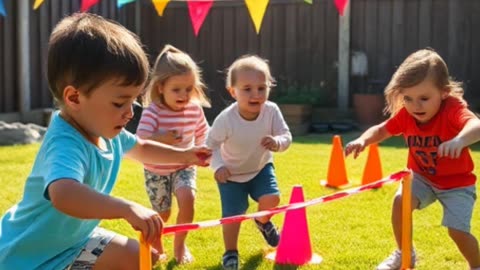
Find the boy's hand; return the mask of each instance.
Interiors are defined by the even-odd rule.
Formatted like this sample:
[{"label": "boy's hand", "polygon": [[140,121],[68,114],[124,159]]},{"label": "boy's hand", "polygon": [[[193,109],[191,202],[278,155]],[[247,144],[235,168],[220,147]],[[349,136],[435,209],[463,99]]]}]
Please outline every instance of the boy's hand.
[{"label": "boy's hand", "polygon": [[446,141],[442,143],[438,146],[438,151],[437,153],[439,157],[449,157],[453,159],[459,158],[460,155],[465,145],[462,139],[456,137],[448,141]]},{"label": "boy's hand", "polygon": [[348,143],[345,147],[344,153],[345,151],[345,156],[347,156],[352,153],[354,154],[354,158],[356,159],[360,153],[364,150],[366,145],[364,140],[357,139]]},{"label": "boy's hand", "polygon": [[210,165],[210,161],[211,159],[212,153],[211,149],[205,146],[196,146],[187,151],[191,156],[188,160],[191,161],[188,163],[205,167]]},{"label": "boy's hand", "polygon": [[124,217],[127,222],[136,230],[141,232],[145,238],[145,241],[150,245],[156,245],[159,243],[159,239],[161,239],[163,228],[163,222],[161,218],[158,213],[151,209],[143,206],[139,204],[133,202],[129,202],[128,210]]},{"label": "boy's hand", "polygon": [[170,145],[175,145],[181,142],[183,138],[181,134],[176,130],[170,130],[165,133],[166,132],[157,133],[150,138],[156,141]]},{"label": "boy's hand", "polygon": [[261,141],[261,145],[266,148],[266,149],[270,151],[275,152],[279,150],[279,144],[277,140],[272,136],[268,135],[270,136],[267,136],[263,137]]},{"label": "boy's hand", "polygon": [[214,176],[215,180],[219,183],[226,183],[228,179],[231,175],[230,171],[225,167],[221,167],[215,171]]}]

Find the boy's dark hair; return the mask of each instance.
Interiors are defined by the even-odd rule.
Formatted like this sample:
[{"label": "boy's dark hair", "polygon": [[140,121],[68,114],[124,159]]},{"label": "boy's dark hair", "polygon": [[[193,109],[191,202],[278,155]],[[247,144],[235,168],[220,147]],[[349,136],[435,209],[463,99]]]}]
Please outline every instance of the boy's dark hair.
[{"label": "boy's dark hair", "polygon": [[48,57],[47,76],[50,89],[58,105],[63,106],[62,95],[66,86],[71,85],[88,95],[99,85],[109,80],[115,79],[119,85],[127,86],[132,85],[138,86],[144,84],[148,77],[149,65],[147,57],[137,36],[119,24],[97,15],[85,13],[76,13],[61,20],[54,29],[50,37],[48,49]]}]

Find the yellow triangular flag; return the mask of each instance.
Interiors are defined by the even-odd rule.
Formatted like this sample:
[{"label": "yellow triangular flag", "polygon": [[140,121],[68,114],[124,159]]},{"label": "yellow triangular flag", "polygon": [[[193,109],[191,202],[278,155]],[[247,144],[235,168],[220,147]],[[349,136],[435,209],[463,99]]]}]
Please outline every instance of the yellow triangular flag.
[{"label": "yellow triangular flag", "polygon": [[254,23],[256,29],[257,35],[260,31],[261,25],[263,18],[265,12],[268,4],[269,0],[245,0],[245,2],[249,11],[251,17]]},{"label": "yellow triangular flag", "polygon": [[33,8],[35,10],[42,4],[44,0],[35,0]]},{"label": "yellow triangular flag", "polygon": [[165,8],[170,0],[152,0],[152,2],[154,5],[157,12],[159,16],[163,16],[163,13]]}]

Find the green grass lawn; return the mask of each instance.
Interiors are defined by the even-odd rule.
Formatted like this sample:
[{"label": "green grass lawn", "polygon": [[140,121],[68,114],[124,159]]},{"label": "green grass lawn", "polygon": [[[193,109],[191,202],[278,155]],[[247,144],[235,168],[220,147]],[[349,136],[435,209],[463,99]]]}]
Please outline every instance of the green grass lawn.
[{"label": "green grass lawn", "polygon": [[[391,201],[399,184],[395,183],[373,191],[369,191],[324,204],[315,205],[306,209],[307,213],[310,235],[313,251],[323,257],[323,262],[318,265],[303,266],[299,269],[372,269],[392,251],[395,246],[390,224]],[[307,200],[330,194],[336,191],[320,186],[319,181],[326,177],[331,147],[332,135],[313,135],[304,137],[298,137],[287,152],[275,154],[275,165],[282,195],[281,205],[288,203],[292,186],[301,184]],[[467,269],[467,265],[449,237],[445,228],[440,225],[442,212],[440,205],[436,203],[428,208],[414,214],[414,241],[419,259],[416,269]],[[0,147],[0,212],[4,213],[9,207],[20,199],[25,179],[31,169],[31,165],[39,146],[39,144],[24,146]],[[188,245],[195,258],[195,263],[178,267],[173,260],[158,266],[157,269],[220,269],[220,259],[224,249],[220,226],[191,232],[187,240]],[[296,269],[293,267],[280,267],[262,257],[270,250],[251,220],[242,224],[239,243],[242,269]],[[195,222],[220,218],[220,204],[218,191],[210,169],[200,168],[198,175],[198,189]],[[142,167],[138,163],[126,160],[123,164],[113,195],[123,197],[149,206],[143,183]],[[401,170],[406,166],[407,151],[401,138],[393,138],[379,146],[385,176]],[[356,161],[349,157],[346,161],[348,176],[353,185],[359,184],[367,153],[363,153]],[[125,221],[103,221],[102,226],[114,231],[133,237],[138,236]],[[472,222],[473,234],[480,238],[480,209],[477,205]],[[165,245],[170,258],[172,257],[172,237],[165,237]],[[480,148],[478,144],[474,146],[473,157],[478,166],[480,161]],[[280,214],[273,217],[274,222],[281,227],[284,215]],[[342,134],[342,139],[344,144],[358,134]],[[252,203],[249,212],[256,211],[256,204]],[[176,216],[175,207],[171,217]],[[478,167],[476,173],[480,174]]]}]

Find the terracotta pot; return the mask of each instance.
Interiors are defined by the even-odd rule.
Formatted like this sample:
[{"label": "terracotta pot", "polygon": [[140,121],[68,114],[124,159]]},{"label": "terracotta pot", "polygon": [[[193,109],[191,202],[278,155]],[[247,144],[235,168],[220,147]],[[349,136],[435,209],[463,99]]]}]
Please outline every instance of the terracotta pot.
[{"label": "terracotta pot", "polygon": [[291,131],[292,135],[304,135],[308,133],[310,128],[312,115],[312,106],[308,104],[278,104],[284,118]]},{"label": "terracotta pot", "polygon": [[381,122],[386,118],[382,112],[385,105],[384,97],[383,94],[353,94],[353,104],[356,118],[358,122],[362,125],[370,125],[377,124]]}]

